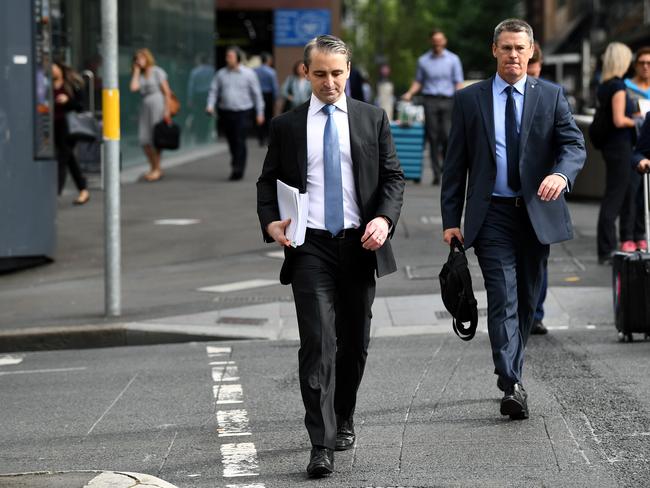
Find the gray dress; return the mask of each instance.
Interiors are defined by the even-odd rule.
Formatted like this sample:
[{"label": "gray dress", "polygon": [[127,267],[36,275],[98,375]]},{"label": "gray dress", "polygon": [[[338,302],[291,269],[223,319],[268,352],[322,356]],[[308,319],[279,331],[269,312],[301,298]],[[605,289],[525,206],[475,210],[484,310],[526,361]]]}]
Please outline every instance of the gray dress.
[{"label": "gray dress", "polygon": [[139,111],[138,134],[139,145],[153,145],[153,129],[155,125],[163,119],[165,104],[164,95],[161,88],[161,83],[168,78],[164,70],[157,66],[152,66],[149,78],[141,74],[139,80],[142,99]]}]

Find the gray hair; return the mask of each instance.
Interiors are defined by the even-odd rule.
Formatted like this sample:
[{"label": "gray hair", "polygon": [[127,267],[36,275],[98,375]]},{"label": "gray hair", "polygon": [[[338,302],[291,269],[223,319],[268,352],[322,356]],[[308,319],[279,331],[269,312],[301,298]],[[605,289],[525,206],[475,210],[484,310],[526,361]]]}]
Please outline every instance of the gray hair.
[{"label": "gray hair", "polygon": [[499,23],[495,28],[493,38],[493,43],[496,45],[499,37],[502,32],[525,32],[528,36],[530,40],[531,46],[534,42],[534,37],[532,27],[526,22],[520,19],[514,18],[509,18]]},{"label": "gray hair", "polygon": [[322,52],[331,53],[342,54],[346,56],[346,60],[349,64],[351,60],[351,49],[340,39],[331,35],[321,35],[309,41],[305,46],[304,51],[303,62],[308,68],[311,61],[311,51],[315,49]]}]

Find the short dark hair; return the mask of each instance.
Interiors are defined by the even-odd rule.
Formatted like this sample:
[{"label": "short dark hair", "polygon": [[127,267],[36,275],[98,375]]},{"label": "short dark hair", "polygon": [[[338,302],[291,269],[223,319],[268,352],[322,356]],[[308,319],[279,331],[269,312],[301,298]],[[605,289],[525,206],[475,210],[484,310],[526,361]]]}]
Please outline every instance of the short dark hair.
[{"label": "short dark hair", "polygon": [[543,59],[543,56],[541,48],[538,42],[534,42],[534,45],[533,54],[529,61],[529,64],[541,63]]},{"label": "short dark hair", "polygon": [[351,49],[340,39],[331,35],[321,35],[309,41],[305,46],[304,51],[303,62],[308,68],[311,61],[311,50],[316,49],[323,52],[341,54],[345,55],[348,63],[351,61]]},{"label": "short dark hair", "polygon": [[534,37],[532,27],[526,22],[520,19],[514,18],[510,18],[504,20],[498,24],[495,28],[493,38],[493,43],[496,45],[499,37],[502,32],[525,32],[528,36],[532,45],[534,42]]},{"label": "short dark hair", "polygon": [[640,48],[636,51],[634,58],[634,62],[637,63],[642,55],[650,55],[650,46],[645,46]]},{"label": "short dark hair", "polygon": [[271,58],[272,60],[272,56],[271,53],[264,51],[260,54],[262,64],[266,64]]},{"label": "short dark hair", "polygon": [[241,50],[238,46],[233,45],[226,48],[226,53],[230,51],[234,52],[236,55],[238,64],[239,63],[241,63],[243,59],[243,54]]}]

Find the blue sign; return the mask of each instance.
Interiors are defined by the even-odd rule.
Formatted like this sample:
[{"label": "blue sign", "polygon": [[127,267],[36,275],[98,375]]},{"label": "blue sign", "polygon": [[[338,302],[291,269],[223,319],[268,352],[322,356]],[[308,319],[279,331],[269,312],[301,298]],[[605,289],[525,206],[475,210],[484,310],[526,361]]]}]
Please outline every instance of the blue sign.
[{"label": "blue sign", "polygon": [[304,46],[309,40],[320,35],[329,34],[331,30],[331,14],[329,10],[321,9],[279,9],[275,11],[274,26],[274,42],[275,46]]}]

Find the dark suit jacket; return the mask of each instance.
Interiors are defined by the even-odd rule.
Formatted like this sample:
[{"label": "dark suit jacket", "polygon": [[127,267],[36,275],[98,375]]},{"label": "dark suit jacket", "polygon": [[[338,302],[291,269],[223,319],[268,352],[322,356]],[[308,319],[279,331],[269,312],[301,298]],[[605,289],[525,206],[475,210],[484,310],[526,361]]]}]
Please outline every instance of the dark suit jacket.
[{"label": "dark suit jacket", "polygon": [[[356,190],[362,220],[361,229],[371,220],[380,215],[388,217],[393,224],[392,231],[396,228],[401,209],[404,185],[403,171],[397,158],[388,120],[384,110],[347,97],[351,152]],[[277,201],[276,179],[305,192],[307,183],[307,120],[309,101],[293,110],[272,119],[270,127],[270,141],[262,172],[257,184],[257,210],[265,242],[274,242],[265,230],[269,223],[280,219]],[[378,277],[396,271],[396,265],[389,239],[375,254],[375,267]],[[290,283],[290,264],[291,249],[285,249],[285,261],[281,275],[281,283]]]},{"label": "dark suit jacket", "polygon": [[650,158],[650,111],[646,115],[644,122],[640,130],[637,140],[632,158],[632,162],[635,170],[641,160],[648,158]]},{"label": "dark suit jacket", "polygon": [[[583,165],[586,155],[583,135],[576,125],[560,86],[528,76],[526,85],[520,135],[520,160],[519,164],[523,197],[528,214],[539,241],[545,245],[570,239],[572,235],[572,226],[564,195],[554,201],[544,202],[537,196],[537,189],[547,175],[558,172],[567,176],[570,189]],[[466,203],[464,234],[466,248],[471,246],[482,225],[488,209],[496,178],[496,150],[492,92],[493,77],[470,86],[455,94],[452,124],[443,171],[441,197],[443,229],[460,227],[463,208]]]}]

